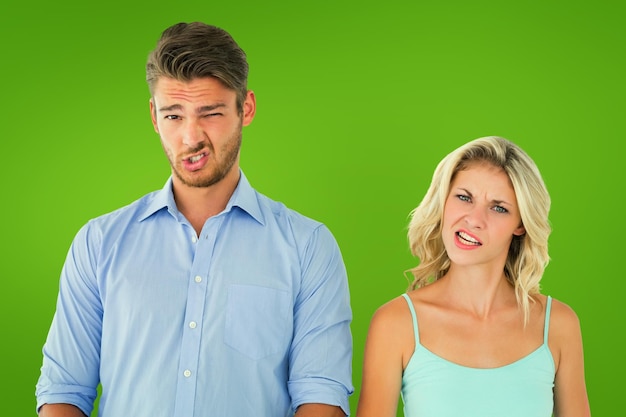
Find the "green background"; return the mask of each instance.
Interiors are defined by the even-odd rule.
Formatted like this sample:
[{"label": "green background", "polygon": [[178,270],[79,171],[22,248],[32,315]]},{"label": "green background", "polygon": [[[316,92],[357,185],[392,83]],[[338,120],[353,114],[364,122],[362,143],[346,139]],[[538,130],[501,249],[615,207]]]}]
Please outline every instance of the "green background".
[{"label": "green background", "polygon": [[41,350],[54,310],[60,270],[73,235],[87,220],[121,206],[163,185],[170,171],[150,122],[144,72],[145,57],[164,28],[179,21],[201,20],[226,28],[247,52],[251,68],[249,87],[256,92],[258,109],[255,121],[245,129],[242,167],[257,190],[329,225],[341,246],[349,275],[354,315],[354,393],[350,402],[355,412],[361,380],[362,353],[370,317],[378,306],[406,290],[405,271],[416,263],[407,249],[406,235],[407,216],[426,191],[435,165],[448,151],[473,138],[498,134],[519,143],[538,163],[552,196],[550,252],[552,259],[542,282],[544,292],[571,305],[579,314],[583,330],[588,391],[594,416],[619,415],[625,369],[623,337],[623,203],[625,60],[624,6],[608,1],[497,1],[417,2],[387,1],[368,6],[359,1],[310,3],[241,1],[224,4],[203,1],[134,3],[114,1],[98,4],[32,6],[31,2],[8,2],[0,16],[1,53],[2,189],[3,248],[0,262],[2,339],[3,416],[34,416],[34,387],[41,363]]}]

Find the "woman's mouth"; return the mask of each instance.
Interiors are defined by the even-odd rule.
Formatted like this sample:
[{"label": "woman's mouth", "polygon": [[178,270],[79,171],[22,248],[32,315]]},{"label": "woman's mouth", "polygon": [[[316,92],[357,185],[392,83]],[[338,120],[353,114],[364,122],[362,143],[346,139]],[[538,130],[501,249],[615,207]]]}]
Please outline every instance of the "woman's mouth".
[{"label": "woman's mouth", "polygon": [[462,244],[472,246],[480,246],[483,244],[482,243],[473,237],[466,233],[462,231],[459,231],[455,233],[457,238]]}]

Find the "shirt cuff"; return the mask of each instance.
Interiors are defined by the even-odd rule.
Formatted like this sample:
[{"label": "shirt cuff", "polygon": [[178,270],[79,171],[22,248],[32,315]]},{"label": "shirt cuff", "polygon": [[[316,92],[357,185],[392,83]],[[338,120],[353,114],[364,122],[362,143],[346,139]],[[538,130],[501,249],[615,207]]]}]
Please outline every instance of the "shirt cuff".
[{"label": "shirt cuff", "polygon": [[312,403],[326,404],[340,407],[346,416],[350,416],[349,396],[353,391],[348,389],[341,384],[329,381],[321,382],[313,377],[306,380],[295,382],[291,381],[288,383],[289,391],[292,401],[292,405],[294,412],[300,405]]}]

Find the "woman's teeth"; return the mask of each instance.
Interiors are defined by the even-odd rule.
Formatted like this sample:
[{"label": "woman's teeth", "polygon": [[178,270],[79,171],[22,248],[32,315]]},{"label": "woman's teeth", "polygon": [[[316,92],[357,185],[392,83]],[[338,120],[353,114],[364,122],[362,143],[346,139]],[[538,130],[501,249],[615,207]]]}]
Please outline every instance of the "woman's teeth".
[{"label": "woman's teeth", "polygon": [[472,245],[481,245],[481,243],[473,238],[467,234],[463,232],[457,232],[457,236],[466,243]]}]

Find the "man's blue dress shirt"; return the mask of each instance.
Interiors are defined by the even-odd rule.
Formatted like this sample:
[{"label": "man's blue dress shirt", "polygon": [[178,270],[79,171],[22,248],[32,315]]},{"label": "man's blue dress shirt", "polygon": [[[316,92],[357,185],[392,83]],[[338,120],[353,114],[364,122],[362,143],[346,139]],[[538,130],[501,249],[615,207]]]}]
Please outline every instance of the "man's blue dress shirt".
[{"label": "man's blue dress shirt", "polygon": [[207,220],[199,237],[175,205],[170,178],[162,190],[154,192],[123,208],[88,222],[76,235],[62,270],[57,308],[43,352],[43,364],[36,391],[38,408],[45,403],[71,403],[90,416],[99,383],[103,386],[99,406],[100,417],[290,416],[301,403],[322,403],[338,405],[349,415],[348,396],[354,391],[351,382],[352,340],[349,326],[352,318],[345,267],[335,239],[324,225],[299,214],[255,191],[242,173],[240,181],[224,212]]}]

